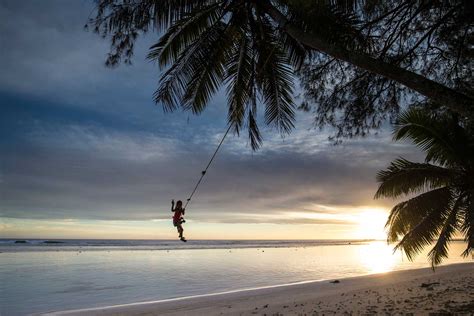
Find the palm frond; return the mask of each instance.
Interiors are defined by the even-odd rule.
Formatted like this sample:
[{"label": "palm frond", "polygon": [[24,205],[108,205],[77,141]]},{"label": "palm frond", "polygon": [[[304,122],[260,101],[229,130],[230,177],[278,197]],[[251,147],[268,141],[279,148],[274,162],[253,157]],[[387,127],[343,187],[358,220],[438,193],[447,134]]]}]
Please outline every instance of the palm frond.
[{"label": "palm frond", "polygon": [[189,46],[198,38],[210,27],[222,18],[224,11],[220,3],[216,3],[207,7],[201,8],[192,12],[185,17],[179,20],[167,30],[157,43],[150,47],[150,50],[147,56],[148,59],[155,60],[159,62],[160,67],[166,67],[168,64],[176,62],[183,51],[185,49]]},{"label": "palm frond", "polygon": [[300,43],[286,33],[283,32],[278,35],[282,38],[283,49],[287,52],[289,60],[292,65],[296,71],[299,71],[303,65],[305,60],[310,52]]},{"label": "palm frond", "polygon": [[233,124],[236,132],[238,133],[244,122],[246,108],[253,98],[253,88],[254,61],[250,44],[250,39],[248,38],[246,29],[244,28],[239,32],[240,38],[233,47],[230,54],[230,57],[226,65],[227,70],[225,80],[227,84],[228,116],[229,123]]},{"label": "palm frond", "polygon": [[387,241],[390,243],[397,242],[417,226],[432,210],[436,210],[441,205],[447,205],[451,196],[450,190],[446,187],[442,187],[419,195],[406,201],[401,202],[394,206],[391,211],[387,220],[386,225],[388,229]]},{"label": "palm frond", "polygon": [[443,202],[438,204],[433,208],[424,209],[422,205],[418,211],[425,214],[419,223],[403,236],[400,242],[396,245],[395,250],[400,249],[406,254],[409,260],[413,260],[415,255],[419,253],[423,248],[430,245],[436,238],[439,234],[450,211],[452,195],[448,188],[448,191]]},{"label": "palm frond", "polygon": [[192,69],[190,81],[187,83],[186,90],[183,96],[184,108],[189,109],[195,114],[201,113],[208,103],[210,99],[217,91],[224,81],[225,75],[225,65],[228,53],[232,46],[230,39],[224,29],[216,29],[213,40],[206,44],[198,51],[197,62],[191,63],[190,68]]},{"label": "palm frond", "polygon": [[158,1],[154,0],[144,0],[146,1],[141,1],[142,5],[149,7],[149,14],[154,18],[152,20],[158,32],[163,31],[172,26],[176,22],[187,16],[192,12],[199,8],[204,7],[223,2],[223,0],[162,0]]},{"label": "palm frond", "polygon": [[265,17],[261,17],[258,28],[256,28],[256,37],[255,41],[256,45],[257,59],[256,80],[265,105],[265,122],[269,125],[276,127],[282,133],[289,133],[294,126],[295,113],[294,110],[295,105],[292,99],[293,93],[293,74],[288,57],[279,44],[270,23]]},{"label": "palm frond", "polygon": [[466,198],[466,206],[463,213],[463,221],[462,225],[461,230],[465,237],[464,239],[467,244],[467,246],[465,250],[462,254],[465,258],[474,252],[474,192],[471,190]]},{"label": "palm frond", "polygon": [[462,206],[463,202],[463,198],[461,195],[456,201],[445,221],[441,230],[439,234],[438,239],[435,245],[428,254],[431,264],[433,268],[441,263],[443,259],[448,257],[448,250],[449,244],[453,236],[459,228],[459,210]]},{"label": "palm frond", "polygon": [[226,32],[227,25],[222,22],[218,22],[208,29],[182,52],[178,59],[165,74],[161,77],[158,88],[154,95],[155,103],[162,104],[165,110],[173,110],[180,106],[186,110],[190,110],[194,113],[200,113],[205,107],[211,95],[215,93],[222,83],[224,76],[224,65],[227,52],[230,48],[232,42],[228,40]]},{"label": "palm frond", "polygon": [[256,121],[255,116],[255,108],[254,110],[250,109],[248,112],[248,126],[249,138],[252,150],[257,150],[261,145],[263,140]]},{"label": "palm frond", "polygon": [[157,88],[153,95],[154,102],[157,104],[161,104],[165,112],[171,112],[175,110],[181,106],[181,102],[184,89],[186,84],[185,78],[182,78],[182,70],[184,65],[181,63],[176,63],[162,75]]},{"label": "palm frond", "polygon": [[389,197],[395,198],[397,197],[406,194],[421,192],[428,189],[432,189],[449,184],[456,171],[426,163],[414,163],[402,158],[394,160],[386,170],[379,171],[376,178],[380,184],[374,198]]},{"label": "palm frond", "polygon": [[410,139],[414,144],[427,153],[426,158],[426,162],[438,163],[444,165],[462,160],[464,148],[456,146],[456,141],[466,144],[460,137],[462,135],[453,135],[458,126],[446,117],[442,118],[434,119],[429,112],[413,108],[400,114],[398,121],[395,125],[394,130],[394,140]]}]

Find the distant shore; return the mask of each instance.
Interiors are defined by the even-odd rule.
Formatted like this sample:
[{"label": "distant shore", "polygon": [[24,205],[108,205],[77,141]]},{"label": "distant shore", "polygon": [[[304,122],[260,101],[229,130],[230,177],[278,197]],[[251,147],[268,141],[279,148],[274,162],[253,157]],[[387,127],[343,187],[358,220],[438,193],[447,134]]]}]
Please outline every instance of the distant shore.
[{"label": "distant shore", "polygon": [[459,315],[471,315],[474,310],[474,263],[464,263],[438,267],[435,272],[428,268],[399,271],[337,280],[330,280],[287,285],[176,299],[120,305],[108,307],[49,313],[51,315],[244,315],[338,315],[346,313],[361,314],[399,314],[428,315],[432,313],[455,313]]}]

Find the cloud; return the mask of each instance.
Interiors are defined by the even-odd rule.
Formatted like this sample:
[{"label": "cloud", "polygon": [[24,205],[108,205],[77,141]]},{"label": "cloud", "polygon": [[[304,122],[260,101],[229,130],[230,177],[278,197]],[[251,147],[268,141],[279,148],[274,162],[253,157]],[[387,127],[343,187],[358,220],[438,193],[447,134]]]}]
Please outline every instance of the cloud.
[{"label": "cloud", "polygon": [[315,211],[311,212],[280,211],[276,211],[267,214],[263,213],[250,213],[246,212],[236,213],[227,213],[213,214],[205,213],[193,218],[193,221],[213,223],[240,224],[268,224],[297,225],[303,224],[306,225],[353,225],[358,223],[350,213],[341,212],[328,214],[328,213]]},{"label": "cloud", "polygon": [[2,73],[0,77],[0,91],[11,93],[20,93],[35,98],[52,99],[63,106],[72,107],[85,107],[100,112],[113,113],[119,111],[127,111],[133,120],[134,114],[129,104],[152,104],[151,96],[156,82],[156,68],[145,60],[146,52],[151,43],[149,39],[143,39],[137,43],[135,63],[133,67],[121,67],[112,70],[105,67],[104,63],[109,43],[91,32],[86,32],[83,28],[94,5],[93,1],[79,1],[66,4],[62,1],[33,2],[6,1],[0,2],[0,32],[2,39],[0,66]]},{"label": "cloud", "polygon": [[330,219],[307,219],[285,218],[263,218],[259,219],[246,217],[240,217],[242,218],[220,219],[215,219],[217,220],[209,219],[203,220],[203,222],[215,223],[236,224],[270,224],[293,225],[353,225],[353,223],[346,221],[342,220]]},{"label": "cloud", "polygon": [[[169,218],[169,199],[185,199],[193,187],[214,148],[212,142],[204,146],[201,142],[185,141],[165,137],[145,132],[126,133],[90,125],[58,125],[38,128],[28,136],[29,143],[17,147],[3,156],[3,181],[0,185],[4,196],[0,209],[3,216],[21,218],[51,218],[118,220],[147,220]],[[231,136],[222,149],[198,190],[190,206],[193,216],[206,221],[206,217],[221,221],[240,221],[252,218],[253,214],[274,214],[284,211],[335,213],[342,211],[333,207],[383,204],[372,200],[376,185],[374,176],[379,166],[372,158],[370,147],[377,148],[376,161],[387,162],[398,152],[382,139],[341,146],[322,144],[315,138],[313,147],[324,146],[324,150],[302,150],[297,141],[283,148],[271,145],[279,142],[275,139],[266,144],[262,152],[252,156],[250,149],[238,152],[233,145],[241,140]],[[287,217],[283,219],[264,217],[255,221],[274,223],[300,223],[309,221]],[[301,138],[309,148],[312,138],[304,139],[304,134],[298,133],[294,137]],[[308,222],[323,223],[328,219],[313,219]],[[202,134],[203,139],[212,139],[215,135]]]},{"label": "cloud", "polygon": [[[9,106],[1,123],[4,131],[0,137],[0,215],[7,218],[58,220],[98,220],[147,221],[168,219],[171,198],[186,200],[226,129],[226,102],[224,89],[214,98],[202,115],[196,116],[181,112],[165,115],[154,106],[151,97],[158,78],[158,68],[144,60],[152,36],[138,42],[134,66],[110,70],[103,66],[109,43],[82,29],[94,2],[75,2],[66,6],[63,1],[25,2],[7,0],[0,3],[0,34],[2,38],[0,85],[1,104]],[[190,217],[196,221],[223,223],[323,224],[346,225],[352,219],[342,216],[361,206],[390,206],[393,201],[372,201],[376,188],[375,173],[399,155],[416,160],[420,158],[420,153],[405,143],[393,144],[387,130],[370,137],[345,141],[342,145],[334,146],[326,139],[330,132],[313,129],[312,116],[307,113],[298,113],[296,128],[283,138],[273,129],[261,125],[264,141],[263,147],[257,152],[252,152],[244,132],[241,137],[229,135],[188,208]],[[259,107],[260,123],[264,111]]]},{"label": "cloud", "polygon": [[171,153],[176,154],[180,151],[179,141],[175,139],[167,138],[144,132],[140,133],[130,134],[91,125],[87,126],[79,125],[71,125],[67,126],[56,126],[56,128],[47,127],[34,130],[29,136],[30,141],[43,148],[47,147],[72,151],[86,152],[89,151],[93,152],[95,156],[104,158],[126,160],[147,161],[166,160]]}]

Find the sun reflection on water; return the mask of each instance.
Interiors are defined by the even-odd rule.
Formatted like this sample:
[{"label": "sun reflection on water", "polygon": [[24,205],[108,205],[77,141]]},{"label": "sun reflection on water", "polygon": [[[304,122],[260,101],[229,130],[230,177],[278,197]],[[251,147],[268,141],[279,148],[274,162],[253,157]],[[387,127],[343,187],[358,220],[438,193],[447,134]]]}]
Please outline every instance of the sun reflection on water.
[{"label": "sun reflection on water", "polygon": [[360,261],[367,269],[369,273],[382,273],[392,271],[397,264],[401,259],[398,253],[393,253],[393,246],[388,245],[384,242],[374,242],[367,245],[360,247],[359,256]]}]

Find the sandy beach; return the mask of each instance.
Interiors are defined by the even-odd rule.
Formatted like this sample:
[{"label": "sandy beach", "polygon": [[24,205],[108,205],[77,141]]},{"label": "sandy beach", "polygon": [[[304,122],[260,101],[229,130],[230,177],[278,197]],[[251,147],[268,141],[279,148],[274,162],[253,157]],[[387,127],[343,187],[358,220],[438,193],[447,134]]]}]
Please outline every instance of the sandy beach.
[{"label": "sandy beach", "polygon": [[50,315],[341,315],[348,314],[361,315],[372,314],[395,315],[429,315],[437,314],[474,315],[474,263],[467,263],[438,267],[435,272],[428,268],[400,271],[342,279],[311,282],[202,296],[151,302],[145,302],[107,307],[50,313]]}]

